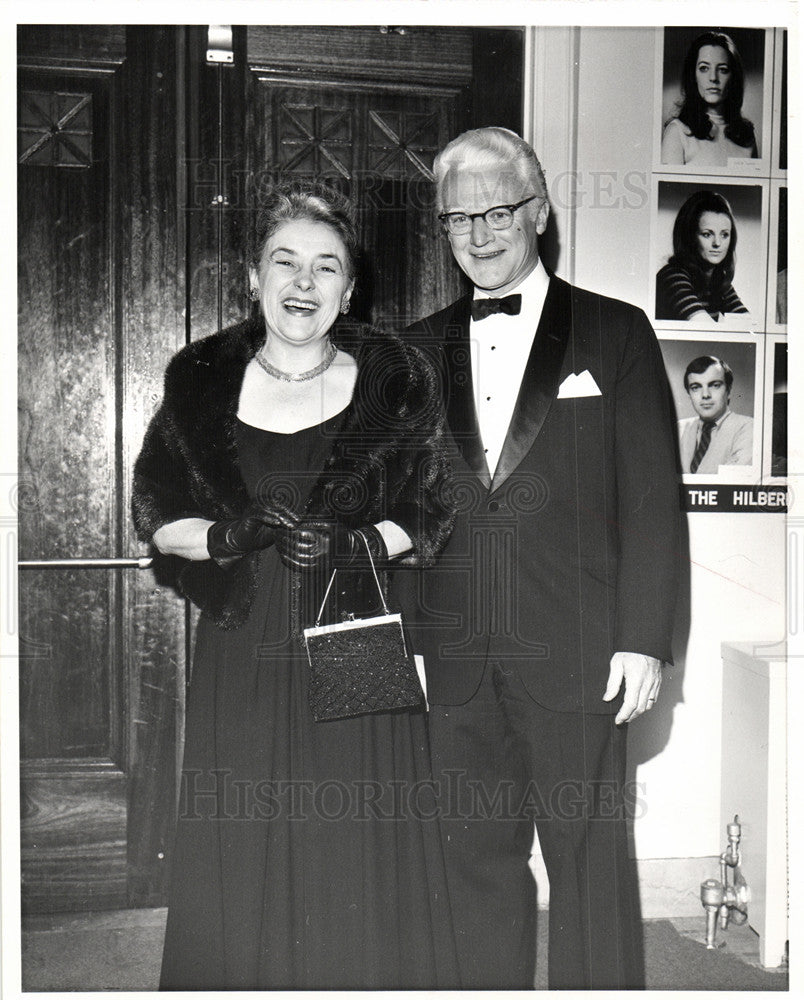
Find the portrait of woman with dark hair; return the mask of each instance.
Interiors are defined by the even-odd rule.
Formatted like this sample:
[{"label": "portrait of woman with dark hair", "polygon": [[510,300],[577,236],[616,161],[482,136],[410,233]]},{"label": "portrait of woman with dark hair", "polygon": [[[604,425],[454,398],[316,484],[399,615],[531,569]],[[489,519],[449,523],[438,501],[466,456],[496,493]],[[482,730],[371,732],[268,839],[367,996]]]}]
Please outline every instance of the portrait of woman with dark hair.
[{"label": "portrait of woman with dark hair", "polygon": [[678,211],[673,228],[673,254],[656,275],[656,319],[689,321],[708,326],[715,324],[728,314],[748,314],[747,310],[733,287],[737,230],[731,207],[725,197],[713,190],[701,190],[689,197]]},{"label": "portrait of woman with dark hair", "polygon": [[664,164],[726,167],[731,158],[758,158],[758,149],[753,123],[742,116],[745,78],[742,62],[731,36],[719,31],[706,31],[696,38],[687,51],[681,73],[681,96],[677,114],[664,124],[661,147],[661,160]]}]

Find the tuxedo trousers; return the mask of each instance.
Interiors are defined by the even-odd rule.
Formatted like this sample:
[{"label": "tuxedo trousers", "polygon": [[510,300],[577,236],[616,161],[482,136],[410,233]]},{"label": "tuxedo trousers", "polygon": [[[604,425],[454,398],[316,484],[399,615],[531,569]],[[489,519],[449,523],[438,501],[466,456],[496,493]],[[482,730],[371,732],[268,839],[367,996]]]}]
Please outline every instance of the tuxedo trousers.
[{"label": "tuxedo trousers", "polygon": [[626,816],[639,801],[625,782],[626,726],[615,726],[613,714],[553,712],[536,702],[525,689],[516,665],[488,662],[479,688],[469,702],[457,706],[431,705],[430,728],[434,776],[439,783],[444,849],[463,986],[478,989],[533,989],[536,958],[536,888],[529,865],[535,825],[550,884],[548,982],[551,989],[605,989],[644,988],[643,938],[634,862],[628,858]]}]

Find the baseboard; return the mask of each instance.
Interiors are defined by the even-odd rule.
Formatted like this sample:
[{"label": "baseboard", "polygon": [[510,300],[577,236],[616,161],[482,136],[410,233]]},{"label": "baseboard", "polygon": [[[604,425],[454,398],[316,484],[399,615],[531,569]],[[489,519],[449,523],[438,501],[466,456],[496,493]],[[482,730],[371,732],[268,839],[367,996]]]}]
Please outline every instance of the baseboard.
[{"label": "baseboard", "polygon": [[[645,859],[637,861],[642,915],[644,919],[674,918],[703,916],[704,912],[700,899],[700,885],[706,878],[719,878],[719,859],[715,856],[695,858]],[[534,855],[531,860],[531,867],[537,883],[538,901],[540,908],[546,908],[549,903],[549,883],[541,855]]]},{"label": "baseboard", "polygon": [[[706,878],[719,878],[719,859],[714,856],[699,858],[644,859],[637,861],[643,919],[669,919],[704,916],[700,899],[700,885]],[[30,915],[23,918],[23,927],[26,931],[126,928],[164,924],[166,910],[162,908],[102,912],[91,914]],[[531,866],[537,885],[539,908],[547,908],[549,901],[549,884],[542,856],[537,854],[531,858]]]},{"label": "baseboard", "polygon": [[22,916],[22,930],[27,933],[59,931],[70,932],[122,930],[123,931],[135,931],[140,928],[163,928],[166,920],[167,908],[138,908],[132,909],[73,913],[62,912],[51,914],[31,914]]},{"label": "baseboard", "polygon": [[643,918],[659,918],[704,917],[705,913],[700,898],[700,887],[702,882],[710,878],[720,878],[719,857],[713,856],[696,858],[644,859],[637,861]]}]

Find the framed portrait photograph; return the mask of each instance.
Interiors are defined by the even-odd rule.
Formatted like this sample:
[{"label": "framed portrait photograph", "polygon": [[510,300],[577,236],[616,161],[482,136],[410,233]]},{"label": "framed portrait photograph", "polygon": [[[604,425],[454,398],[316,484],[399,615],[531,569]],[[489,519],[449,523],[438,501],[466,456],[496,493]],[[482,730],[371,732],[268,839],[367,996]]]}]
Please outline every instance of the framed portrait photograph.
[{"label": "framed portrait photograph", "polygon": [[654,176],[652,241],[653,255],[649,297],[658,329],[681,325],[695,329],[760,331],[764,328],[766,298],[767,186],[747,179],[730,179],[728,183],[702,176],[683,181]]},{"label": "framed portrait photograph", "polygon": [[726,174],[768,174],[770,161],[769,142],[773,77],[773,29],[712,26],[667,26],[659,33],[657,57],[655,155],[656,169],[668,172]]},{"label": "framed portrait photograph", "polygon": [[672,337],[661,337],[660,344],[676,410],[680,466],[684,482],[698,482],[704,478],[742,481],[755,478],[760,466],[763,371],[762,344],[748,334],[705,338],[678,334]]},{"label": "framed portrait photograph", "polygon": [[769,243],[767,310],[767,332],[778,333],[785,332],[787,328],[788,294],[788,190],[786,182],[772,180],[771,185],[769,223],[770,238]]},{"label": "framed portrait photograph", "polygon": [[773,113],[773,141],[772,176],[786,175],[787,169],[788,68],[788,31],[783,28],[776,28],[774,34],[774,84]]},{"label": "framed portrait photograph", "polygon": [[762,473],[764,478],[783,478],[787,476],[788,468],[787,449],[788,429],[788,348],[786,336],[770,335],[765,338],[765,373],[763,450]]}]

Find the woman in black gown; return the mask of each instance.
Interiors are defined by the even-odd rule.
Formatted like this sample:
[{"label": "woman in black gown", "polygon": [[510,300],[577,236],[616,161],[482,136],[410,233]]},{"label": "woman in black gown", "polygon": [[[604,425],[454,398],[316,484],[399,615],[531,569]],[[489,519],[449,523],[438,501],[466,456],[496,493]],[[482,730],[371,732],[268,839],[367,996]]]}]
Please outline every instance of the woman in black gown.
[{"label": "woman in black gown", "polygon": [[362,529],[377,562],[428,564],[451,530],[447,467],[442,456],[437,377],[418,351],[397,337],[344,322],[354,284],[356,236],[347,205],[331,190],[277,188],[261,214],[250,282],[262,316],[186,346],[167,367],[164,399],[148,430],[135,470],[134,515],[140,537],[154,544],[158,570],[201,608],[187,709],[185,755],[161,983],[161,989],[370,988],[439,988],[459,985],[428,762],[425,712],[420,708],[314,723],[307,701],[307,661],[299,636],[321,598],[329,566],[340,565],[338,595],[342,612],[359,610],[367,574],[360,564],[357,529]]}]

